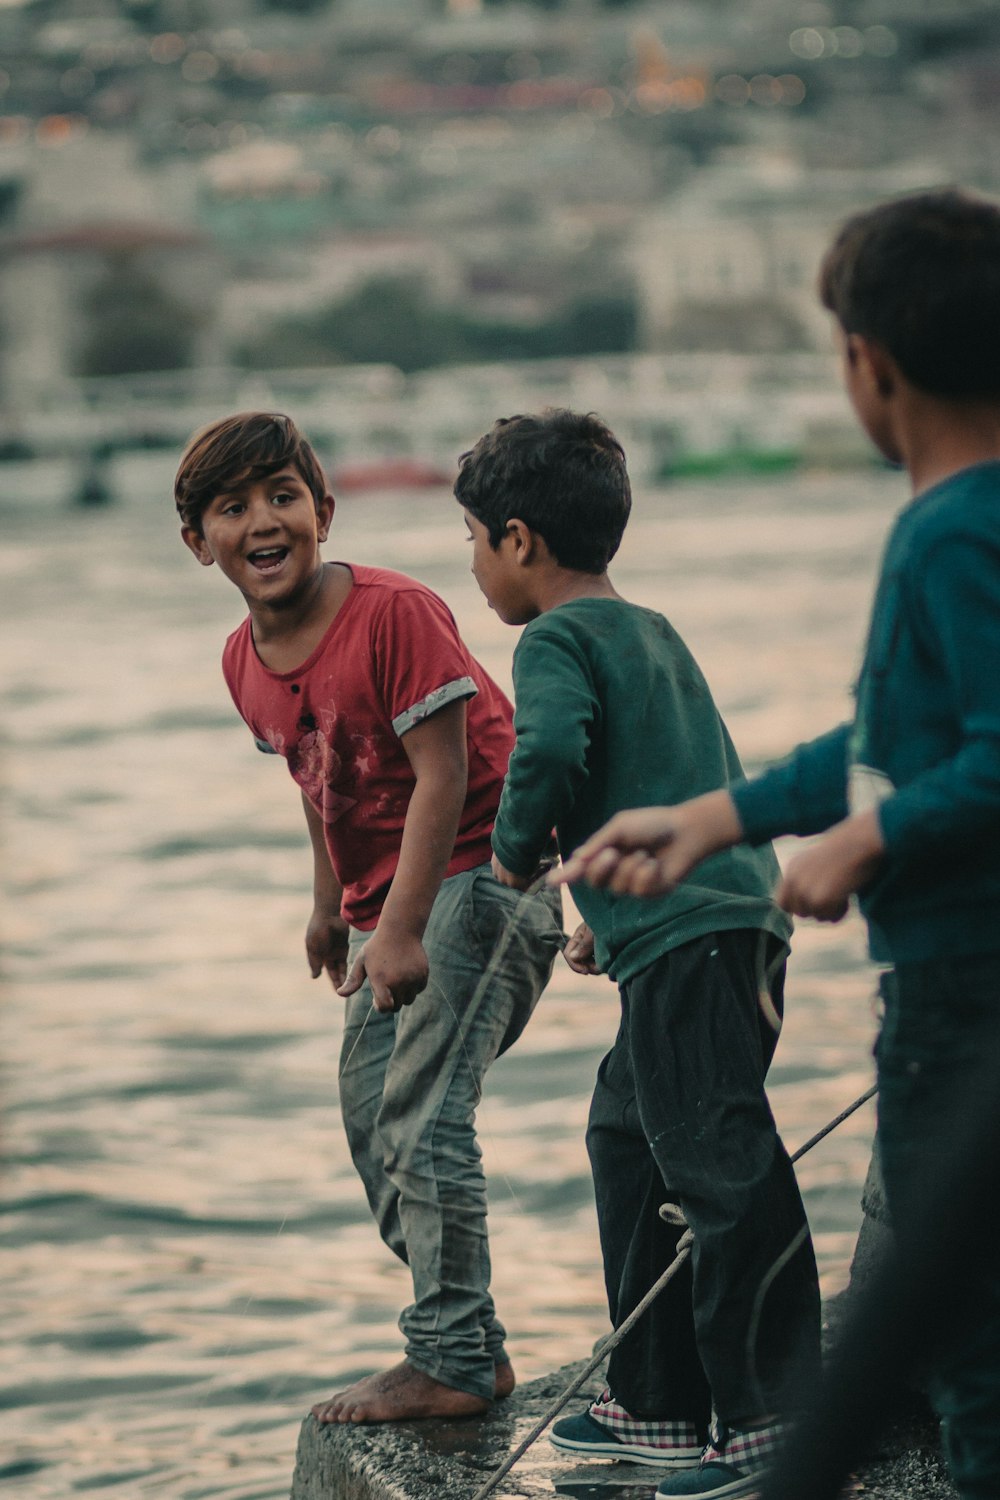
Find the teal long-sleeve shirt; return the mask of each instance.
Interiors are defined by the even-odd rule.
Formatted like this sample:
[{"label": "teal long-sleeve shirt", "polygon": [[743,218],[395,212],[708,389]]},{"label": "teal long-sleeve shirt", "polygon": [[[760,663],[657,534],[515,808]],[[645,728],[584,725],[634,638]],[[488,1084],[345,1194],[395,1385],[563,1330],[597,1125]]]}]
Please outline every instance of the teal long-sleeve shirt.
[{"label": "teal long-sleeve shirt", "polygon": [[[506,868],[526,878],[533,873],[555,826],[562,855],[567,856],[615,813],[625,808],[681,801],[742,777],[740,762],[704,678],[683,641],[662,615],[611,597],[573,600],[541,615],[524,629],[513,660],[516,738],[493,835],[493,849]],[[742,847],[706,860],[691,880],[669,895],[644,901],[578,885],[572,893],[583,917],[594,932],[597,962],[613,979],[626,980],[672,948],[713,931],[755,928],[787,940],[791,925],[770,899],[779,872],[771,849]]]},{"label": "teal long-sleeve shirt", "polygon": [[876,806],[887,853],[877,878],[860,896],[874,958],[900,963],[1000,951],[1000,462],[973,466],[928,489],[901,512],[889,536],[878,581],[858,686],[855,720],[800,748],[785,762],[732,792],[747,837],[755,842],[784,833],[815,833],[866,807]]}]

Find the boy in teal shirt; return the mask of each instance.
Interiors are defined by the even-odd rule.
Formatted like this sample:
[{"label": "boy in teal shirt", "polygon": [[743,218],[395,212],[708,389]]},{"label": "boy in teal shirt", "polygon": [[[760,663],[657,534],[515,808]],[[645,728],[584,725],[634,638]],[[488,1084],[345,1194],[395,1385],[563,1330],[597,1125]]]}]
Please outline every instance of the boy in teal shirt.
[{"label": "boy in teal shirt", "polygon": [[[902,1246],[924,1233],[923,1184],[948,1171],[954,1112],[989,1108],[991,1090],[977,1063],[995,1050],[1000,1033],[1000,345],[1000,204],[951,189],[894,200],[848,220],[827,255],[819,277],[822,300],[835,317],[847,391],[863,428],[886,458],[906,468],[914,494],[890,533],[879,577],[852,722],[797,748],[788,761],[731,790],[720,789],[678,807],[650,807],[621,814],[578,851],[561,876],[659,901],[693,870],[704,870],[726,846],[759,844],[783,832],[826,835],[790,863],[777,897],[790,912],[836,922],[856,892],[869,927],[872,956],[886,967],[880,985],[886,1013],[877,1045],[880,1150],[889,1205]],[[936,1368],[932,1394],[940,1412],[952,1476],[965,1500],[993,1500],[1000,1492],[1000,1277],[995,1248],[974,1289],[976,1319]]]},{"label": "boy in teal shirt", "polygon": [[[818,1291],[814,1257],[799,1193],[765,1096],[764,1079],[778,1037],[789,924],[770,897],[778,869],[770,849],[725,851],[696,883],[653,904],[584,887],[578,897],[585,922],[570,941],[566,956],[579,973],[605,972],[619,984],[623,1018],[616,1043],[600,1067],[587,1132],[612,1319],[619,1325],[673,1258],[681,1230],[659,1216],[664,1201],[678,1202],[695,1235],[691,1267],[675,1278],[611,1356],[608,1391],[585,1412],[554,1425],[554,1445],[580,1455],[637,1459],[677,1470],[697,1467],[713,1415],[715,1441],[747,1457],[745,1486],[777,1440],[791,1378],[813,1371],[818,1355]],[[620,598],[606,573],[630,512],[631,496],[622,448],[597,417],[554,411],[500,421],[462,460],[455,491],[473,539],[473,571],[490,605],[506,623],[526,626],[514,654],[515,741],[493,834],[494,872],[504,884],[525,889],[535,874],[554,825],[564,859],[615,811],[650,800],[654,788],[675,798],[727,786],[742,775],[739,760],[698,666],[665,617]]]}]

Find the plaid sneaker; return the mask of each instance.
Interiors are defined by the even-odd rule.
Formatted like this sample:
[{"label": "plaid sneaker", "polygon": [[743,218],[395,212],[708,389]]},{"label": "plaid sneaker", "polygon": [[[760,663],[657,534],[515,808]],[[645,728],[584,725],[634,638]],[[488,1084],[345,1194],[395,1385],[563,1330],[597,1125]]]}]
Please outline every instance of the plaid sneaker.
[{"label": "plaid sneaker", "polygon": [[702,1449],[694,1423],[686,1421],[659,1421],[634,1418],[605,1390],[585,1412],[556,1422],[549,1435],[550,1441],[557,1449],[589,1457],[621,1459],[667,1467],[690,1467],[698,1464]]},{"label": "plaid sneaker", "polygon": [[713,1421],[710,1437],[697,1468],[663,1478],[656,1492],[657,1500],[670,1500],[674,1497],[682,1497],[686,1500],[720,1500],[724,1497],[750,1496],[759,1492],[764,1472],[778,1451],[785,1434],[785,1427],[780,1423],[773,1423],[756,1429],[744,1430],[726,1427],[717,1421]]}]

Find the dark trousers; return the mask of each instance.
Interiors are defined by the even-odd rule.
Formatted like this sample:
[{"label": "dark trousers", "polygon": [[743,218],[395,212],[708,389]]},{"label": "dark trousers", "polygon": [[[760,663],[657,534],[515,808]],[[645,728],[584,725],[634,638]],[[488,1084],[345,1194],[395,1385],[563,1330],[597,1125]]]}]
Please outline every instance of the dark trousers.
[{"label": "dark trousers", "polygon": [[[925,1233],[927,1185],[966,1175],[971,1164],[955,1153],[996,1152],[996,1124],[1000,1092],[1000,954],[903,965],[881,979],[885,1016],[876,1049],[879,1077],[878,1131],[886,1192],[894,1227],[903,1250]],[[941,1278],[962,1276],[967,1253],[978,1268],[951,1337],[935,1361],[929,1391],[941,1419],[944,1447],[953,1479],[963,1500],[995,1500],[1000,1494],[1000,1262],[996,1226],[996,1181],[979,1187],[980,1206],[970,1225],[976,1244],[963,1246],[953,1262],[940,1267]],[[982,1122],[981,1139],[971,1139],[965,1120]]]},{"label": "dark trousers", "polygon": [[704,1432],[712,1408],[723,1422],[741,1422],[790,1407],[789,1383],[815,1378],[819,1359],[819,1293],[814,1255],[799,1191],[764,1092],[764,1080],[775,1047],[783,997],[783,944],[759,931],[721,932],[677,947],[621,986],[622,1016],[617,1040],[600,1067],[586,1136],[593,1172],[611,1320],[617,1327],[672,1260],[681,1231],[659,1218],[661,1203],[679,1203],[695,1235],[692,1257],[611,1355],[608,1379],[613,1394],[632,1414],[652,1419],[690,1419]]}]

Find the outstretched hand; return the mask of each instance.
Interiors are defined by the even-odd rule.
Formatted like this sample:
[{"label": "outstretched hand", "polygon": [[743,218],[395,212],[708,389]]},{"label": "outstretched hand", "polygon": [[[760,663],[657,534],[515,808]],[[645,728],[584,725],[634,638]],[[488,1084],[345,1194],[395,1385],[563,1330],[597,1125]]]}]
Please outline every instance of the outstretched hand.
[{"label": "outstretched hand", "polygon": [[673,807],[658,807],[630,810],[618,814],[550,874],[550,884],[561,884],[584,880],[593,886],[636,896],[654,896],[672,889],[698,864],[711,853],[741,840],[742,830],[734,804],[725,790],[717,790]]}]

